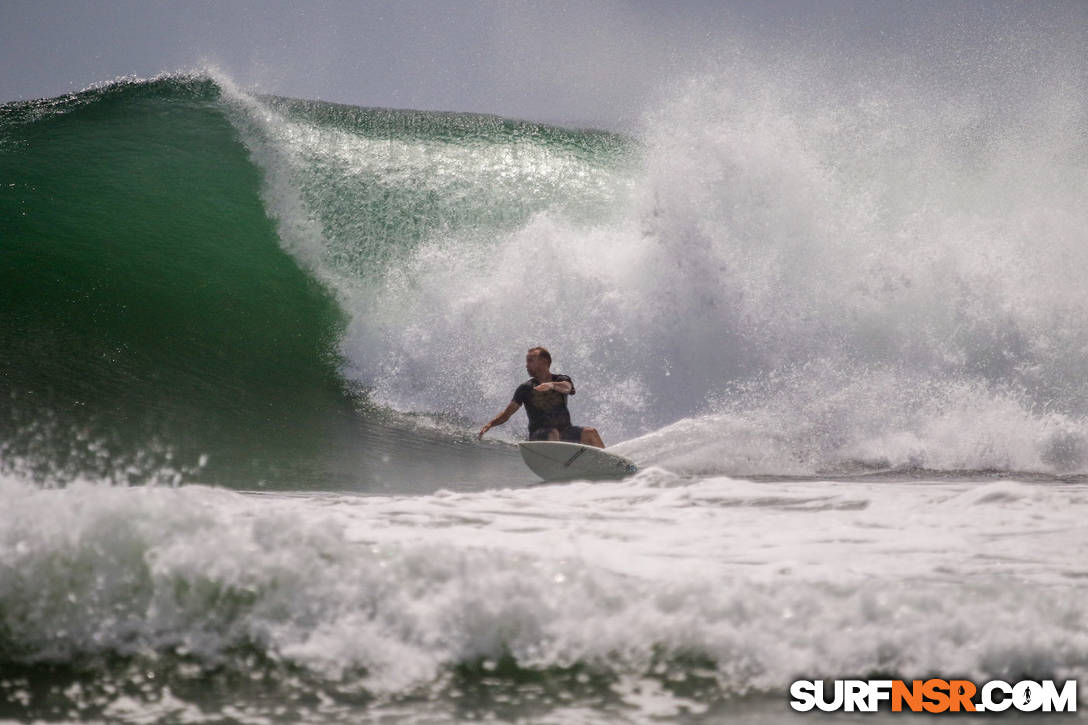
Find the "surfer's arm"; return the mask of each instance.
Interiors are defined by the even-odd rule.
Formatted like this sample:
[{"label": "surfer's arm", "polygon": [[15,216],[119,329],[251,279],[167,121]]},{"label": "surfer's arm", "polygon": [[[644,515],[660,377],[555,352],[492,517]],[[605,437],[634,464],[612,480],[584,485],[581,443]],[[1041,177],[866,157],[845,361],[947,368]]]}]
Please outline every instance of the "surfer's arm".
[{"label": "surfer's arm", "polygon": [[504,424],[522,405],[515,401],[511,401],[505,409],[501,413],[488,423],[483,426],[479,432],[478,439],[482,439],[483,435],[492,427]]},{"label": "surfer's arm", "polygon": [[573,394],[573,384],[567,381],[557,381],[555,382],[549,382],[540,384],[534,388],[536,391],[543,392],[553,390],[562,394]]}]

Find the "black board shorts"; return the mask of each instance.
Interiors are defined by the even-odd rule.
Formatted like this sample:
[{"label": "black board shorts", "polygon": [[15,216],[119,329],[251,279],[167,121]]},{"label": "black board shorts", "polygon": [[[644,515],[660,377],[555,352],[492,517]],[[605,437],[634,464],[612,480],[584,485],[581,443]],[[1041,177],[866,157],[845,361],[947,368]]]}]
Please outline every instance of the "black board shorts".
[{"label": "black board shorts", "polygon": [[[582,435],[583,427],[571,425],[559,430],[561,441],[575,443],[580,443]],[[534,441],[547,441],[550,431],[555,430],[554,428],[541,428],[530,432],[529,440]]]}]

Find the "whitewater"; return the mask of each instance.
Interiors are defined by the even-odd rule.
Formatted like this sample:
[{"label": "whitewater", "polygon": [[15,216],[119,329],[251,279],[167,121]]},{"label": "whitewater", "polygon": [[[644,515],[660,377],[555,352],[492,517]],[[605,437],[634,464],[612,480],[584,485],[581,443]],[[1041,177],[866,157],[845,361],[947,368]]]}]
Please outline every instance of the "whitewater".
[{"label": "whitewater", "polygon": [[[793,718],[786,695],[793,679],[868,677],[1075,680],[1088,687],[1088,488],[1088,336],[1082,271],[1088,263],[1088,119],[1082,98],[1041,85],[1012,99],[988,88],[953,97],[910,85],[832,86],[808,73],[743,65],[673,86],[635,132],[564,128],[482,115],[364,108],[251,93],[217,70],[109,82],[70,96],[0,106],[0,716],[20,721],[143,722],[778,722]],[[525,435],[520,415],[479,443],[474,432],[511,399],[527,348],[541,343],[578,385],[571,413],[643,470],[622,482],[539,485],[511,445]]]}]

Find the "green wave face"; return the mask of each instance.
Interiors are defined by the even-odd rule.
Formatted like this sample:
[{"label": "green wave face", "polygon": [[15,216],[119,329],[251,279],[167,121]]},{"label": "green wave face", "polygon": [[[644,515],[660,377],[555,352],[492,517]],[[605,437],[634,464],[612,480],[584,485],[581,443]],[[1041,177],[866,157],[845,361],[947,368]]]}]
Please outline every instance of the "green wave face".
[{"label": "green wave face", "polygon": [[345,408],[333,353],[341,319],[333,298],[282,251],[259,194],[261,178],[221,107],[219,90],[210,80],[176,78],[148,83],[115,85],[64,100],[11,104],[0,108],[0,383],[5,405],[0,424],[5,465],[30,467],[41,476],[112,475],[127,480],[145,480],[151,472],[190,467],[210,452],[209,472],[225,460],[262,460],[264,452],[312,446],[320,421]]}]

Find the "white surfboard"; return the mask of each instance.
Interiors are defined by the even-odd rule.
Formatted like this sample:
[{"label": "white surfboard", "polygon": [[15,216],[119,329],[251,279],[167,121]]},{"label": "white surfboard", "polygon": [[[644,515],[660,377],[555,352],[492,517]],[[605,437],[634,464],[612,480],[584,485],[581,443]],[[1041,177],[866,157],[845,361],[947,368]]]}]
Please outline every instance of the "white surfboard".
[{"label": "white surfboard", "polygon": [[533,441],[518,443],[519,450],[524,461],[531,470],[546,481],[577,479],[612,479],[621,478],[637,472],[637,466],[627,459],[596,447],[575,443],[544,441]]}]

